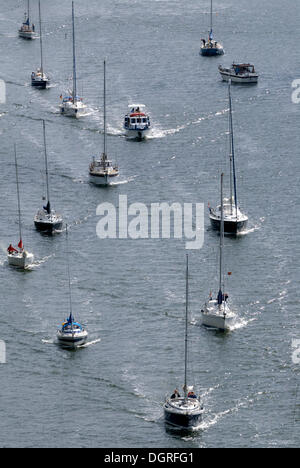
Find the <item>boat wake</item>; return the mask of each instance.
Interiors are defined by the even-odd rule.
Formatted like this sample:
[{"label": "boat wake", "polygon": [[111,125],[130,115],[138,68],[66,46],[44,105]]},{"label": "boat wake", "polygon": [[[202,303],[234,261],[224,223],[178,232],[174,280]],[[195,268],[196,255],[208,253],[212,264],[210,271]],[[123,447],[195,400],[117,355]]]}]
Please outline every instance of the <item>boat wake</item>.
[{"label": "boat wake", "polygon": [[29,270],[35,270],[33,269],[37,268],[48,261],[50,259],[55,256],[55,254],[51,254],[53,255],[46,256],[42,258],[39,260],[34,261],[34,262],[25,269]]}]

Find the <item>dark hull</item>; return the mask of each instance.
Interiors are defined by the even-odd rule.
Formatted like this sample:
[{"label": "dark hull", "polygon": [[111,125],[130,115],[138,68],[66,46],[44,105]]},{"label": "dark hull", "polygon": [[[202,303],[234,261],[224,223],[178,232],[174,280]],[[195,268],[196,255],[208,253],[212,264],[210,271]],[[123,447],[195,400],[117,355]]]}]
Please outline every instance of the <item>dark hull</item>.
[{"label": "dark hull", "polygon": [[[239,222],[231,221],[224,221],[224,232],[228,234],[237,234],[245,230],[247,225],[248,220],[243,220],[245,221],[237,221]],[[218,220],[210,218],[212,228],[215,230],[220,231],[221,227],[221,224],[220,220]]]},{"label": "dark hull", "polygon": [[181,414],[175,413],[168,411],[165,408],[164,412],[165,416],[165,422],[170,425],[186,429],[192,429],[198,427],[202,420],[202,412],[190,415],[192,414]]},{"label": "dark hull", "polygon": [[203,56],[207,56],[211,57],[212,56],[216,56],[223,55],[224,53],[223,49],[211,48],[212,49],[206,48],[208,49],[201,49],[201,55]]},{"label": "dark hull", "polygon": [[39,232],[43,232],[45,233],[52,234],[53,232],[61,230],[63,225],[63,222],[51,223],[46,223],[34,221],[36,222],[34,223],[36,228]]},{"label": "dark hull", "polygon": [[49,84],[49,81],[36,81],[32,80],[31,84],[33,88],[34,87],[40,89],[46,89],[48,84]]}]

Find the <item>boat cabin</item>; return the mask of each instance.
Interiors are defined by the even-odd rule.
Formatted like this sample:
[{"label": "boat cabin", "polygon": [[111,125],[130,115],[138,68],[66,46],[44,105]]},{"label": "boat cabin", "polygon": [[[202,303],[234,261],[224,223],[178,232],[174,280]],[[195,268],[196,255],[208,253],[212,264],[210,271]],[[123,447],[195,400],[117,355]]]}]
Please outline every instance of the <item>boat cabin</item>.
[{"label": "boat cabin", "polygon": [[254,74],[255,72],[256,74],[254,65],[248,64],[233,64],[233,68],[236,74],[243,74],[252,73]]}]

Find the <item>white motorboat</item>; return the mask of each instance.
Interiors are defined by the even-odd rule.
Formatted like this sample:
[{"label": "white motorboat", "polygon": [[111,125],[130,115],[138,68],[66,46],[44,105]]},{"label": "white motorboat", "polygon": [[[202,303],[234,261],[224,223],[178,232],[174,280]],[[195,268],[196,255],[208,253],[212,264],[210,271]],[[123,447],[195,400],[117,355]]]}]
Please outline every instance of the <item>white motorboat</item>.
[{"label": "white motorboat", "polygon": [[[223,202],[224,232],[226,233],[235,235],[245,230],[248,222],[248,217],[239,209],[237,198],[237,186],[236,173],[235,154],[233,128],[232,111],[231,88],[231,81],[229,81],[228,89],[229,103],[229,124],[230,146],[230,195],[229,199],[224,199]],[[212,228],[219,231],[221,227],[221,204],[215,208],[209,207],[209,215]]]},{"label": "white motorboat", "polygon": [[128,106],[129,112],[125,116],[124,123],[124,127],[127,137],[129,138],[141,140],[145,138],[149,134],[151,125],[149,116],[145,110],[145,105],[141,104],[132,104]]},{"label": "white motorboat", "polygon": [[83,102],[83,98],[79,97],[77,93],[77,82],[76,59],[75,36],[75,27],[74,4],[74,0],[72,3],[72,28],[73,36],[72,34],[73,42],[73,90],[68,92],[68,95],[66,96],[61,95],[60,97],[61,101],[60,106],[59,105],[61,114],[69,117],[80,118],[86,114],[86,106]]},{"label": "white motorboat", "polygon": [[203,39],[201,40],[202,44],[201,45],[200,52],[202,56],[215,56],[222,55],[224,54],[224,50],[222,44],[215,40],[214,41],[213,34],[213,5],[212,0],[211,1],[211,10],[210,12],[211,26],[209,34],[208,40]]},{"label": "white motorboat", "polygon": [[49,79],[44,72],[43,63],[43,51],[42,32],[41,11],[41,9],[40,0],[39,1],[39,14],[40,36],[40,57],[41,63],[40,68],[38,68],[36,72],[32,72],[31,77],[31,82],[32,86],[41,89],[46,89],[49,84],[50,84],[50,80]]},{"label": "white motorboat", "polygon": [[17,157],[16,144],[15,147],[15,158],[16,178],[17,188],[18,210],[19,237],[20,239],[17,248],[14,248],[11,243],[7,250],[7,259],[10,266],[16,267],[20,269],[25,269],[29,267],[34,261],[34,255],[31,253],[26,251],[24,248],[22,237],[21,209],[20,200],[19,183],[18,172]]},{"label": "white motorboat", "polygon": [[88,332],[79,322],[75,321],[73,314],[72,307],[72,299],[71,282],[70,269],[69,254],[68,231],[68,226],[66,226],[66,233],[67,255],[67,265],[68,281],[69,303],[70,312],[69,313],[69,318],[63,323],[61,327],[57,332],[57,337],[58,343],[64,347],[66,347],[74,349],[85,344],[88,338]]},{"label": "white motorboat", "polygon": [[179,392],[176,389],[171,397],[167,397],[164,406],[164,418],[166,423],[172,426],[185,430],[196,430],[201,423],[204,410],[200,400],[195,394],[192,387],[188,387],[187,383],[188,351],[188,316],[189,282],[189,272],[188,257],[187,255],[186,278],[186,303],[185,326],[185,362],[184,385],[183,387],[184,395],[180,396]]},{"label": "white motorboat", "polygon": [[89,174],[90,182],[96,185],[107,186],[112,185],[119,176],[119,171],[118,166],[108,159],[107,154],[107,145],[106,140],[107,140],[106,117],[106,61],[104,61],[104,121],[103,138],[104,146],[102,155],[100,159],[93,158],[89,168]]},{"label": "white motorboat", "polygon": [[220,244],[220,250],[219,257],[220,255],[219,272],[219,291],[216,299],[212,299],[212,294],[210,294],[209,300],[201,311],[202,324],[208,327],[216,328],[224,331],[230,329],[230,326],[236,315],[232,313],[228,304],[228,294],[224,292],[224,281],[223,260],[224,238],[224,223],[223,200],[223,181],[224,175],[222,172],[221,177],[221,221]]},{"label": "white motorboat", "polygon": [[219,71],[223,80],[228,82],[230,79],[233,83],[254,84],[258,83],[259,76],[255,69],[254,65],[248,64],[237,64],[233,63],[231,68],[226,68],[220,65],[219,67]]},{"label": "white motorboat", "polygon": [[30,0],[28,0],[27,3],[27,12],[25,12],[25,16],[24,21],[19,30],[18,31],[19,37],[24,38],[22,39],[27,39],[31,40],[36,38],[37,36],[36,32],[35,31],[35,25],[31,24],[30,17]]},{"label": "white motorboat", "polygon": [[47,191],[47,204],[39,210],[34,218],[34,222],[35,226],[38,231],[50,234],[61,230],[63,223],[63,219],[61,215],[51,208],[50,199],[49,177],[48,170],[48,161],[46,139],[46,133],[45,122],[43,119],[43,130],[44,142],[45,164],[46,185]]}]

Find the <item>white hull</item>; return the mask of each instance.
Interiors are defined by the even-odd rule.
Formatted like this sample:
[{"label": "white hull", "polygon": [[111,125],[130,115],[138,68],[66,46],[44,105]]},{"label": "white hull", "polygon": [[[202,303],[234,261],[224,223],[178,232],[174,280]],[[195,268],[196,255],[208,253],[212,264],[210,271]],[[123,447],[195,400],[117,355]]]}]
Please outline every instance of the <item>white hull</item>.
[{"label": "white hull", "polygon": [[22,269],[25,269],[33,263],[34,259],[34,255],[30,253],[26,252],[22,252],[24,253],[12,254],[8,254],[8,257],[7,255],[9,265],[15,267]]},{"label": "white hull", "polygon": [[34,32],[28,32],[19,30],[19,37],[22,38],[30,40],[36,39],[37,38],[37,34]]},{"label": "white hull", "polygon": [[253,76],[242,77],[236,76],[238,75],[228,73],[220,72],[222,79],[227,82],[230,80],[234,83],[243,83],[247,84],[251,83],[254,84],[258,83],[258,77],[257,75]]},{"label": "white hull", "polygon": [[108,176],[106,177],[94,176],[90,174],[89,176],[90,182],[94,184],[94,185],[103,186],[110,186],[114,184],[119,176]]},{"label": "white hull", "polygon": [[205,326],[222,330],[230,330],[230,325],[231,325],[233,321],[233,317],[225,317],[222,315],[214,315],[210,314],[202,313],[202,324]]},{"label": "white hull", "polygon": [[126,137],[129,139],[145,139],[148,135],[150,131],[150,128],[144,130],[126,129]]},{"label": "white hull", "polygon": [[64,103],[60,105],[60,110],[61,114],[70,117],[74,118],[78,118],[83,117],[86,113],[86,107],[83,103],[78,104],[68,103]]},{"label": "white hull", "polygon": [[86,331],[74,332],[74,334],[70,333],[63,332],[59,330],[57,333],[57,338],[60,344],[64,345],[65,346],[75,348],[73,347],[81,346],[86,343],[86,342],[88,338],[88,332]]}]

